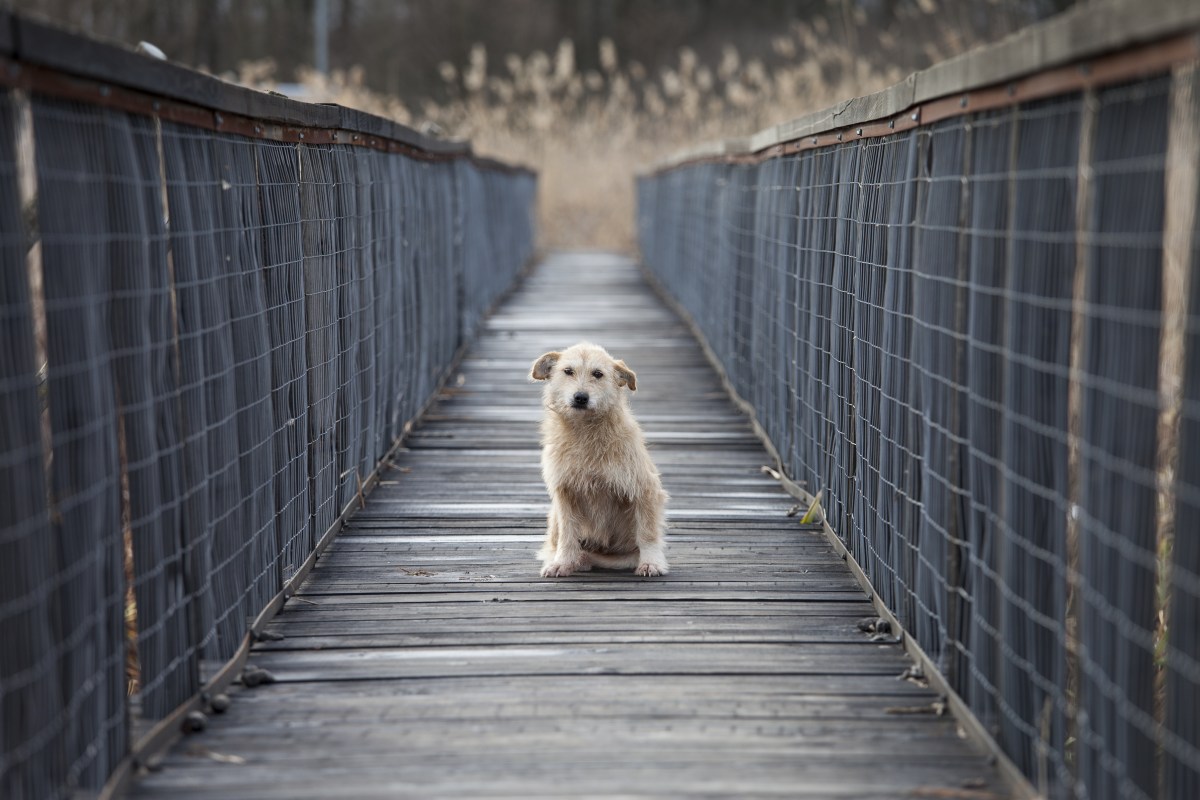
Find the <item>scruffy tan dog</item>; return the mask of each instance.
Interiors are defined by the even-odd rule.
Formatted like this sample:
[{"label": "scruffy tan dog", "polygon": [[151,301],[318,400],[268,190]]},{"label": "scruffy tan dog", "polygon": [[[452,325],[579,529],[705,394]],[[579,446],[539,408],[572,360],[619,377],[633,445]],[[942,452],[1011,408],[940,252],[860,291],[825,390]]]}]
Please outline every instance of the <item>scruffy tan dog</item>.
[{"label": "scruffy tan dog", "polygon": [[563,577],[593,568],[634,568],[637,575],[656,576],[668,573],[664,539],[666,494],[645,444],[643,432],[630,411],[623,387],[636,391],[636,374],[621,361],[613,359],[602,347],[582,342],[562,352],[547,352],[532,365],[531,379],[546,382],[543,394],[545,413],[542,425],[542,472],[552,500],[545,541],[538,555],[543,562],[542,577]]}]

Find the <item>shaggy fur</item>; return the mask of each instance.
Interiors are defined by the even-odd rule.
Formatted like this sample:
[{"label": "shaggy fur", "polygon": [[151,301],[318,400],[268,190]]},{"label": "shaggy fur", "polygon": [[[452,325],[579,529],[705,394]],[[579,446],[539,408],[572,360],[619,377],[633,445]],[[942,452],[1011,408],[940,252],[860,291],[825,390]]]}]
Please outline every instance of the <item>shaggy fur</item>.
[{"label": "shaggy fur", "polygon": [[597,567],[617,569],[636,567],[636,575],[656,576],[668,573],[664,542],[666,493],[645,445],[643,432],[630,411],[624,388],[634,392],[638,383],[634,372],[599,346],[581,342],[562,352],[546,352],[533,365],[530,378],[545,382],[543,395],[542,452],[543,477],[552,500],[545,541],[538,555],[543,562],[542,577],[562,577]]}]

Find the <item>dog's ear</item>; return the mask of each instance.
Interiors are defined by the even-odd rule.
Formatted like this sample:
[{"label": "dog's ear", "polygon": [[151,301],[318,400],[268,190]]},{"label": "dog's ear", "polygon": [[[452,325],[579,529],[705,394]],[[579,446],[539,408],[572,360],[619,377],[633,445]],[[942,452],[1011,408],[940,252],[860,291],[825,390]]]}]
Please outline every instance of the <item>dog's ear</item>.
[{"label": "dog's ear", "polygon": [[553,368],[561,356],[561,352],[552,351],[544,354],[535,361],[532,367],[530,375],[531,379],[536,380],[545,380],[549,378]]},{"label": "dog's ear", "polygon": [[616,360],[613,365],[618,384],[618,386],[628,386],[630,391],[636,391],[636,375],[622,360]]}]

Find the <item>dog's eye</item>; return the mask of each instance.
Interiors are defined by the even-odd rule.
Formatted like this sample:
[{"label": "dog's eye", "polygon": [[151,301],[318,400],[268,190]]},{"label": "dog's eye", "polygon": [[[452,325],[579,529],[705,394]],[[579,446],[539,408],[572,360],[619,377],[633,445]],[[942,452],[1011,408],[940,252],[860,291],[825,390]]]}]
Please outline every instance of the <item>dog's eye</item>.
[{"label": "dog's eye", "polygon": [[592,372],[592,376],[597,379],[599,379],[603,378],[603,373],[599,370],[595,370]]},{"label": "dog's eye", "polygon": [[573,368],[569,367],[565,367],[567,368],[564,368],[563,373],[568,376],[573,376],[574,372]]}]

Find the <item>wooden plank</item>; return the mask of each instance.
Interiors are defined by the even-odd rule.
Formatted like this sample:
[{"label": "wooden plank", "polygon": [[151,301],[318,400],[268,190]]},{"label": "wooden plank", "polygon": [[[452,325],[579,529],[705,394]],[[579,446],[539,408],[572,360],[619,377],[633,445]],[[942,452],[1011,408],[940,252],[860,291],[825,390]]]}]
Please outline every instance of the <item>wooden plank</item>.
[{"label": "wooden plank", "polygon": [[616,675],[763,674],[817,674],[898,675],[909,662],[896,646],[872,645],[868,654],[860,644],[825,643],[802,646],[740,643],[735,646],[701,643],[682,645],[657,644],[653,648],[616,644],[600,647],[526,645],[493,647],[490,643],[471,647],[382,647],[283,653],[262,651],[253,655],[253,664],[272,671],[280,682],[400,679],[414,677],[502,675],[612,674]]},{"label": "wooden plank", "polygon": [[[593,798],[630,797],[771,797],[896,799],[896,786],[913,786],[908,796],[941,797],[987,800],[1004,796],[990,792],[983,777],[991,770],[979,760],[958,763],[952,759],[864,768],[870,757],[834,758],[827,756],[787,759],[776,754],[756,759],[752,752],[729,748],[721,758],[697,759],[694,753],[662,754],[654,744],[615,755],[571,757],[571,748],[590,753],[595,743],[559,740],[560,749],[546,751],[540,766],[509,751],[498,753],[459,750],[453,755],[397,747],[391,752],[367,752],[344,759],[307,760],[298,758],[231,764],[216,763],[215,758],[230,755],[197,745],[154,778],[165,794],[173,798],[232,797],[289,800],[298,797],[341,797],[352,791],[355,798],[427,797],[432,798],[552,797]],[[945,777],[945,783],[929,784],[923,778],[931,771]],[[569,775],[562,777],[550,765],[570,763]],[[858,772],[862,776],[848,782],[844,776]],[[246,792],[247,784],[256,787],[252,794]],[[929,793],[915,795],[917,787]],[[967,793],[962,786],[978,787]],[[647,752],[656,754],[651,764]]]},{"label": "wooden plank", "polygon": [[475,628],[459,631],[436,630],[424,633],[415,632],[410,627],[401,633],[382,633],[359,630],[352,634],[345,634],[343,626],[330,626],[330,631],[323,635],[302,634],[292,630],[287,640],[263,643],[262,652],[317,650],[325,651],[351,649],[430,647],[468,647],[485,637],[496,646],[538,645],[668,644],[672,645],[691,644],[724,645],[739,644],[776,644],[803,645],[844,641],[845,629],[837,628],[818,634],[810,631],[789,632],[772,623],[757,631],[740,623],[698,630],[694,627],[682,626],[673,630],[663,627],[647,632],[631,632],[629,628],[613,626],[596,630],[560,629],[534,629]]},{"label": "wooden plank", "polygon": [[[900,679],[910,662],[897,644],[873,641],[857,625],[873,608],[823,535],[786,515],[794,503],[761,468],[770,461],[677,320],[657,304],[629,263],[592,254],[551,258],[483,327],[484,332],[463,363],[461,384],[446,392],[417,429],[369,501],[321,558],[308,581],[267,629],[283,639],[259,643],[250,661],[276,676],[274,685],[235,691],[232,709],[166,758],[164,770],[145,777],[134,794],[182,797],[394,797],[698,796],[897,797],[919,790],[961,791],[965,782],[981,798],[1006,796],[995,771],[957,735],[954,720],[934,714],[937,697],[919,681]],[[538,462],[539,388],[526,378],[534,357],[582,339],[598,340],[639,372],[639,391],[632,397],[669,493],[671,574],[654,580],[599,570],[565,579],[541,580],[536,559],[548,504]]]},{"label": "wooden plank", "polygon": [[790,589],[769,590],[756,588],[706,590],[694,587],[685,587],[678,590],[652,589],[647,591],[606,587],[585,589],[581,584],[581,576],[574,576],[573,586],[539,588],[478,585],[467,586],[453,592],[442,586],[425,589],[416,586],[412,591],[371,591],[373,587],[366,585],[329,590],[315,580],[298,595],[300,602],[330,605],[367,601],[392,604],[485,603],[552,602],[567,603],[609,599],[618,591],[622,602],[634,602],[644,604],[647,613],[654,613],[650,603],[660,600],[702,602],[717,601],[740,601],[746,603],[799,600],[812,603],[835,602],[865,598],[861,591],[798,591]]}]

